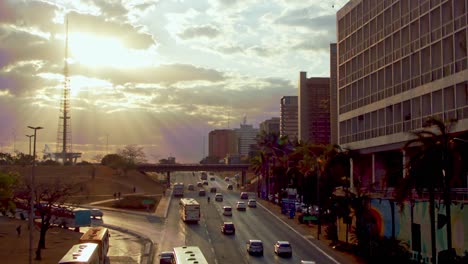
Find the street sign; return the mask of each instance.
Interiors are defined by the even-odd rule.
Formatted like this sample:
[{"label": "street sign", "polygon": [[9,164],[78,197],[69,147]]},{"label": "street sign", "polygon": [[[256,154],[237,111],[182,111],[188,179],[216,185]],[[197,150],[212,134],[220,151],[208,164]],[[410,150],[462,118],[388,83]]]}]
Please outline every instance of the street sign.
[{"label": "street sign", "polygon": [[145,205],[150,205],[155,203],[155,201],[153,200],[145,199],[147,200],[143,200],[142,203]]},{"label": "street sign", "polygon": [[316,221],[317,219],[317,217],[315,216],[303,216],[303,220],[306,221]]}]

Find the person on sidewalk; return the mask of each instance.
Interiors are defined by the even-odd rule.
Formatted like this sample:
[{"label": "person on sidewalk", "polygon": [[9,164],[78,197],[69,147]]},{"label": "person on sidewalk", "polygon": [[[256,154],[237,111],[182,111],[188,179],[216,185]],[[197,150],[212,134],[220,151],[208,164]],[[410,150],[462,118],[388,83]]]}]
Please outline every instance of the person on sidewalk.
[{"label": "person on sidewalk", "polygon": [[21,226],[22,228],[21,224],[19,225],[18,225],[16,229],[18,237],[22,236],[21,235]]}]

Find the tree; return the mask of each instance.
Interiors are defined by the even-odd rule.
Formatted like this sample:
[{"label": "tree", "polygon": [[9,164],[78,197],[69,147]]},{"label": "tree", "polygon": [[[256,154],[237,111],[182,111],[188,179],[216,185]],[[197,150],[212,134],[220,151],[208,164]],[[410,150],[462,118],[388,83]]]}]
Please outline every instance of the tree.
[{"label": "tree", "polygon": [[18,176],[18,174],[14,173],[6,173],[0,172],[0,211],[4,214],[9,211],[15,209],[15,206],[13,201],[14,197],[14,190],[19,181]]},{"label": "tree", "polygon": [[[42,260],[41,250],[46,248],[46,234],[51,226],[52,213],[54,208],[61,207],[65,207],[65,203],[68,202],[71,196],[78,193],[79,189],[77,185],[73,183],[66,184],[59,182],[55,182],[54,184],[40,183],[35,186],[36,199],[35,200],[35,209],[36,215],[40,217],[41,221],[40,226],[40,234],[38,244],[36,251],[36,260]],[[30,195],[29,186],[23,185],[16,189],[15,198],[26,200],[29,200]]]},{"label": "tree", "polygon": [[143,150],[143,147],[139,147],[135,145],[126,145],[123,149],[119,149],[118,152],[119,155],[124,158],[124,159],[129,166],[133,166],[137,164],[146,162],[146,156]]},{"label": "tree", "polygon": [[396,200],[401,207],[404,205],[404,201],[413,198],[413,188],[420,196],[425,189],[429,194],[429,208],[431,228],[431,238],[432,256],[434,263],[437,258],[435,224],[435,191],[443,192],[447,219],[447,243],[450,255],[452,253],[451,224],[451,216],[450,207],[451,203],[450,194],[450,181],[452,180],[453,154],[449,144],[455,140],[449,132],[455,121],[450,121],[446,124],[442,121],[435,118],[429,118],[424,124],[425,129],[411,132],[414,137],[406,143],[403,148],[409,155],[409,159],[406,165],[408,173],[399,186],[397,190]]}]

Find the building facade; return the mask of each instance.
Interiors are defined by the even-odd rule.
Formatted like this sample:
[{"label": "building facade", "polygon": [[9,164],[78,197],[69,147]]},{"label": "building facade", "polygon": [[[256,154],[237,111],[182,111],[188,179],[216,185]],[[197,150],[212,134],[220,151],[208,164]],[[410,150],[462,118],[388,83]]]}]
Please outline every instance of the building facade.
[{"label": "building facade", "polygon": [[291,140],[296,140],[298,137],[298,96],[282,96],[280,103],[280,136],[287,136]]},{"label": "building facade", "polygon": [[330,144],[330,138],[330,78],[307,78],[307,72],[300,72],[299,86],[298,125],[298,139],[305,142],[309,142],[315,144]]},{"label": "building facade", "polygon": [[257,143],[256,138],[259,132],[259,128],[254,128],[253,125],[246,124],[246,120],[244,118],[244,123],[240,124],[240,128],[234,130],[236,131],[237,137],[238,154],[239,154],[243,157],[248,157],[251,147],[251,145],[257,145]]},{"label": "building facade", "polygon": [[338,144],[338,124],[337,91],[337,43],[331,43],[330,46],[330,144],[334,145]]},{"label": "building facade", "polygon": [[226,129],[218,129],[209,132],[209,157],[217,157],[221,159],[225,158],[228,154],[233,154],[237,153],[237,136],[234,130]]},{"label": "building facade", "polygon": [[[376,189],[389,190],[405,175],[406,154],[401,149],[411,137],[411,131],[423,129],[424,122],[429,118],[435,117],[445,122],[453,119],[458,121],[450,132],[466,141],[468,129],[468,58],[467,54],[468,18],[468,0],[427,0],[413,1],[401,0],[385,1],[363,0],[351,0],[337,12],[337,48],[338,142],[343,147],[359,151],[360,157],[352,161],[351,188],[354,182],[360,182],[362,187],[372,186]],[[422,256],[425,262],[431,257],[430,240],[427,230],[427,215],[401,226],[397,238],[409,242],[414,254]],[[468,249],[466,239],[453,239],[453,245],[458,255]],[[442,234],[437,234],[437,252],[447,249],[447,242]],[[454,228],[452,232],[466,238],[468,233],[460,229]],[[460,187],[468,187],[465,167]],[[426,203],[428,198],[415,201],[416,205]],[[436,214],[445,214],[445,210],[437,210]],[[413,212],[408,212],[405,217],[406,221]],[[392,198],[386,194],[382,192],[383,198]],[[452,222],[458,221],[452,213]],[[391,217],[385,216],[387,223]],[[459,212],[455,207],[452,212]],[[426,206],[421,210],[428,211]],[[466,219],[466,214],[460,213]]]},{"label": "building facade", "polygon": [[271,133],[279,134],[280,132],[280,118],[278,117],[274,117],[270,119],[264,121],[259,124],[260,133],[263,131],[268,134],[273,134]]}]

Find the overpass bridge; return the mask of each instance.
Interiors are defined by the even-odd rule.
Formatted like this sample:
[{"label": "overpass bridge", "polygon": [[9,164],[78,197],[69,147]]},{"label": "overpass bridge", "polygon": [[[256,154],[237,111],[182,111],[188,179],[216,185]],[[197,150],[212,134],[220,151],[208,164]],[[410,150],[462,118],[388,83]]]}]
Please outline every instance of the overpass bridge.
[{"label": "overpass bridge", "polygon": [[249,169],[250,164],[141,164],[137,166],[137,170],[143,172],[149,172],[166,173],[167,177],[167,182],[170,182],[170,172],[191,171],[198,171],[217,172],[226,171],[241,172],[241,185],[243,186],[246,181],[246,174]]}]

